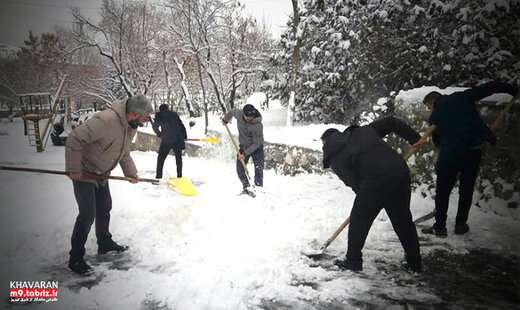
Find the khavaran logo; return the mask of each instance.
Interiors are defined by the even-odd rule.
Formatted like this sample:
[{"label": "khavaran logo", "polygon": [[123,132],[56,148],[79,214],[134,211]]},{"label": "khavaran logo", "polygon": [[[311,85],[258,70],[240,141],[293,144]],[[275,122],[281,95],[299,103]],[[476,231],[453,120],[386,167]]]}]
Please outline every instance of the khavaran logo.
[{"label": "khavaran logo", "polygon": [[10,281],[10,289],[9,296],[10,302],[53,302],[58,301],[58,292],[59,286],[58,281]]}]

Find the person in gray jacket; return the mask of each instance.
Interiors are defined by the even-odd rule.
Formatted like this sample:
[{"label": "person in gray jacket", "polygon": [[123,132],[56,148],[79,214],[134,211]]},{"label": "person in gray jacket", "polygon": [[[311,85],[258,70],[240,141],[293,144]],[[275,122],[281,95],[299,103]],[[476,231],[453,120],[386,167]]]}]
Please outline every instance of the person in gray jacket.
[{"label": "person in gray jacket", "polygon": [[238,109],[231,110],[230,112],[226,113],[222,120],[224,124],[229,123],[234,116],[237,120],[237,126],[239,134],[239,152],[237,155],[236,167],[238,176],[243,186],[243,190],[246,194],[250,192],[248,188],[250,185],[241,161],[243,161],[246,165],[251,156],[253,160],[255,169],[255,175],[254,180],[255,186],[262,187],[263,183],[264,156],[263,143],[264,144],[262,118],[260,113],[252,104],[246,104],[242,110]]}]

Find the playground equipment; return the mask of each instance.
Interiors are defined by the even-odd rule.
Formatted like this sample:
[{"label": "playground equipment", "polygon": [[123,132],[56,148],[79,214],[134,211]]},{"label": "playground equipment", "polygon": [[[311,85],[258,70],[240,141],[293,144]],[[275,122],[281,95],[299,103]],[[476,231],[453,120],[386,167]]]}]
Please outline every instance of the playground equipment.
[{"label": "playground equipment", "polygon": [[[70,97],[64,98],[61,95],[66,78],[66,75],[62,79],[54,96],[49,93],[32,93],[20,94],[18,95],[22,109],[22,116],[24,123],[24,133],[28,138],[30,145],[36,147],[37,152],[43,152],[49,137],[51,125],[54,123],[58,114],[63,113],[69,110],[68,106],[70,106]],[[43,131],[40,130],[40,120],[48,120],[44,126]]]}]

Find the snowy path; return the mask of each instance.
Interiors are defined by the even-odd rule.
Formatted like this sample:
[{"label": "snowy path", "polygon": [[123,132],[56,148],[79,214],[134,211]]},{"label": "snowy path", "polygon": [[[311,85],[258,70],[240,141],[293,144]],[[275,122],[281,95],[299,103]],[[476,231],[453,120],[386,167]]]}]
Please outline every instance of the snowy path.
[{"label": "snowy path", "polygon": [[[380,214],[372,227],[365,249],[365,272],[358,274],[320,267],[310,268],[310,261],[299,253],[313,243],[325,241],[348,214],[355,195],[333,175],[302,175],[295,177],[280,176],[266,170],[264,193],[255,199],[238,195],[240,186],[234,170],[234,163],[185,157],[185,175],[202,183],[198,187],[200,195],[196,197],[182,197],[163,185],[138,184],[116,181],[110,183],[113,201],[111,228],[115,240],[132,246],[129,253],[119,257],[98,258],[94,255],[96,248],[93,228],[87,243],[88,258],[94,264],[100,275],[98,279],[77,279],[65,269],[71,229],[77,212],[70,181],[66,177],[24,173],[0,172],[1,221],[0,225],[2,256],[0,262],[4,293],[9,280],[59,280],[61,290],[59,303],[32,305],[34,309],[283,309],[348,308],[366,305],[388,308],[385,304],[408,304],[437,305],[443,302],[419,277],[401,271],[402,250],[385,213]],[[482,247],[511,253],[520,253],[515,238],[518,234],[518,222],[509,218],[497,217],[476,209],[471,218],[475,233],[463,237],[453,236],[445,240],[422,238],[424,255],[436,247],[465,253],[468,248]],[[20,123],[0,123],[0,163],[52,169],[63,169],[63,148],[50,146],[44,154],[37,154],[22,140]],[[154,176],[156,153],[133,152],[133,156],[142,177]],[[432,202],[413,195],[413,212],[415,216],[424,214],[432,208]],[[343,255],[346,245],[346,231],[330,247],[330,254]],[[174,160],[170,157],[166,160],[165,175],[172,175],[175,170]],[[118,168],[113,174],[122,175]]]}]

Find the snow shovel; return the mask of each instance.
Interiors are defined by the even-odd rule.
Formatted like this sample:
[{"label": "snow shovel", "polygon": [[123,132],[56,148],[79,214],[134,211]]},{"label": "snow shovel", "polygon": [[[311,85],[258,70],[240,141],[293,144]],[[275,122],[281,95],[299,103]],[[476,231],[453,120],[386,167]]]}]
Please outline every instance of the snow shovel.
[{"label": "snow shovel", "polygon": [[198,194],[197,190],[193,184],[188,178],[184,177],[172,177],[168,179],[167,183],[170,188],[174,190],[178,193],[185,196],[197,196]]},{"label": "snow shovel", "polygon": [[318,251],[314,252],[302,252],[304,255],[312,259],[318,260],[323,258],[327,255],[324,253],[326,249],[338,236],[350,222],[350,215],[338,228],[328,240],[322,245]]},{"label": "snow shovel", "polygon": [[[252,193],[254,198],[256,196],[254,184],[255,183],[251,182],[251,179],[248,172],[247,167],[244,161],[242,160],[240,160],[244,169],[247,179],[252,189]],[[240,151],[239,146],[238,146],[231,133],[227,124],[228,123],[224,123],[224,125],[226,129],[231,141],[235,148],[238,154]]]},{"label": "snow shovel", "polygon": [[435,209],[430,212],[418,218],[413,221],[414,224],[418,224],[426,221],[434,217],[435,217]]},{"label": "snow shovel", "polygon": [[197,141],[201,142],[216,143],[220,143],[220,139],[217,137],[208,137],[204,138],[189,138],[185,140],[188,141]]},{"label": "snow shovel", "polygon": [[[40,169],[21,167],[4,166],[0,166],[0,170],[18,171],[29,172],[41,173],[61,175],[68,175],[68,173],[64,171],[52,170]],[[115,176],[108,176],[108,179],[129,181],[134,180],[129,177]],[[146,182],[150,183],[159,184],[159,180],[155,179],[139,178],[139,182]],[[87,174],[94,179],[105,179],[105,177],[101,177],[97,175],[91,174]]]}]

